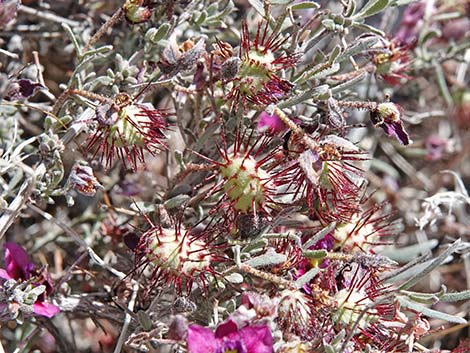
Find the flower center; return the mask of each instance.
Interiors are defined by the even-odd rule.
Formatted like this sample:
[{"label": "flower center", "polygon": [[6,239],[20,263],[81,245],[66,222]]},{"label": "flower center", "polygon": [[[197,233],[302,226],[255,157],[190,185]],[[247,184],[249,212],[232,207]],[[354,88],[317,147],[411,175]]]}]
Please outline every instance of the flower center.
[{"label": "flower center", "polygon": [[222,344],[216,351],[216,353],[247,353],[247,352],[243,344],[240,339],[236,339],[234,340],[225,340]]}]

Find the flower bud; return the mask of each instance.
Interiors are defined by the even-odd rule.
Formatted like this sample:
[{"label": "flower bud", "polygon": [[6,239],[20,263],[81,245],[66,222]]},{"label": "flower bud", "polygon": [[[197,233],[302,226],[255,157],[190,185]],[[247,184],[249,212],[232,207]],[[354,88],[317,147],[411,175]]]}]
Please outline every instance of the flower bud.
[{"label": "flower bud", "polygon": [[133,24],[137,24],[142,23],[148,21],[152,14],[151,10],[147,6],[142,6],[144,0],[127,0],[123,6],[123,10],[127,21]]},{"label": "flower bud", "polygon": [[102,185],[98,181],[94,175],[93,170],[87,163],[83,161],[79,161],[74,164],[70,173],[67,183],[70,187],[75,189],[80,193],[86,196],[95,196],[97,189],[102,188]]}]

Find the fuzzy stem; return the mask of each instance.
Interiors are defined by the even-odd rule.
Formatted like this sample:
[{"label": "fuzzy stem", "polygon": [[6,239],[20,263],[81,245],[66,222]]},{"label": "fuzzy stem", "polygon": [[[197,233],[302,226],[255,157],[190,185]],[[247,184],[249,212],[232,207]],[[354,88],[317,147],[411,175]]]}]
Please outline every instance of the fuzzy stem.
[{"label": "fuzzy stem", "polygon": [[122,8],[120,7],[101,27],[92,37],[83,49],[82,51],[82,55],[88,51],[92,45],[96,43],[106,32],[108,29],[114,25],[121,19],[123,12]]},{"label": "fuzzy stem", "polygon": [[246,273],[248,273],[268,281],[290,289],[297,289],[295,285],[290,281],[284,279],[278,276],[268,273],[262,271],[245,264],[241,264],[239,267],[240,270]]},{"label": "fuzzy stem", "polygon": [[57,115],[63,105],[68,98],[72,95],[77,95],[86,98],[99,101],[99,102],[104,103],[113,103],[112,99],[99,95],[95,93],[84,91],[76,89],[67,89],[61,94],[55,103],[52,109],[52,113],[53,115]]},{"label": "fuzzy stem", "polygon": [[304,142],[309,148],[313,150],[317,150],[318,146],[318,145],[309,135],[305,133],[305,131],[289,118],[282,110],[277,107],[274,108],[274,113],[278,116],[285,125],[289,127],[292,131],[293,132],[300,137],[301,137]]},{"label": "fuzzy stem", "polygon": [[174,178],[173,184],[175,184],[179,182],[185,178],[188,175],[194,172],[207,171],[213,170],[217,168],[217,166],[212,165],[208,165],[191,163],[187,163],[184,169],[179,172]]},{"label": "fuzzy stem", "polygon": [[355,101],[337,101],[336,103],[337,105],[345,108],[356,109],[360,109],[372,111],[376,111],[377,109],[378,104],[375,102]]}]

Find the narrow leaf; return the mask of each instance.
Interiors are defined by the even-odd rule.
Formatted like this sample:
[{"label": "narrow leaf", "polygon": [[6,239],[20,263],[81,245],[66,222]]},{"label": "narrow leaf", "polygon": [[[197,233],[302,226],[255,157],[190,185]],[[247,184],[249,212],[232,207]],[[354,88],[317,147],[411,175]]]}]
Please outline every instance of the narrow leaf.
[{"label": "narrow leaf", "polygon": [[361,39],[346,49],[345,52],[341,53],[338,57],[336,61],[340,62],[352,56],[359,54],[363,54],[374,45],[378,42],[378,37],[372,36],[368,36],[368,37]]},{"label": "narrow leaf", "polygon": [[328,252],[326,250],[322,249],[320,250],[307,250],[302,252],[303,256],[307,258],[316,259],[321,259],[327,256]]},{"label": "narrow leaf", "polygon": [[436,239],[432,239],[422,243],[416,244],[401,248],[386,249],[380,253],[382,255],[391,258],[391,259],[400,263],[405,263],[413,259],[422,254],[424,254],[438,245],[439,241]]},{"label": "narrow leaf", "polygon": [[425,267],[421,273],[416,274],[401,286],[400,285],[400,290],[405,290],[410,288],[413,286],[436,268],[445,262],[450,255],[456,250],[457,250],[460,245],[461,241],[462,240],[458,239],[448,247],[445,251],[432,261]]},{"label": "narrow leaf", "polygon": [[297,288],[301,288],[306,284],[312,280],[320,271],[321,270],[317,267],[311,269],[303,275],[296,280],[295,285]]},{"label": "narrow leaf", "polygon": [[428,308],[418,303],[413,302],[404,297],[398,297],[398,300],[402,307],[407,308],[420,313],[428,317],[442,320],[459,324],[467,324],[467,321],[463,318],[444,313],[433,309]]},{"label": "narrow leaf", "polygon": [[361,11],[353,17],[356,19],[362,19],[376,14],[380,12],[388,6],[390,2],[390,0],[370,0],[361,10]]},{"label": "narrow leaf", "polygon": [[303,250],[307,250],[313,245],[314,245],[324,238],[327,234],[333,231],[336,227],[336,222],[333,222],[318,232],[304,244],[303,244],[302,248]]},{"label": "narrow leaf", "polygon": [[259,0],[248,0],[248,1],[253,8],[258,12],[260,16],[264,17],[265,15],[265,13],[263,3]]},{"label": "narrow leaf", "polygon": [[470,290],[466,290],[466,291],[451,293],[447,293],[443,295],[439,298],[440,301],[445,302],[454,302],[466,300],[470,300]]},{"label": "narrow leaf", "polygon": [[287,256],[286,255],[273,252],[269,252],[267,253],[253,258],[244,263],[247,265],[255,268],[258,267],[271,266],[280,264],[286,261],[287,260]]},{"label": "narrow leaf", "polygon": [[239,284],[243,283],[243,279],[244,280],[242,275],[238,273],[232,273],[226,276],[225,275],[225,280],[226,280],[231,283],[235,284]]},{"label": "narrow leaf", "polygon": [[363,72],[358,75],[350,80],[342,83],[338,85],[333,87],[331,90],[332,93],[335,94],[339,93],[355,85],[364,79],[367,74],[366,72]]},{"label": "narrow leaf", "polygon": [[320,5],[315,2],[311,1],[303,1],[292,5],[292,6],[289,7],[293,10],[299,10],[310,9],[315,8],[316,9],[320,8]]}]

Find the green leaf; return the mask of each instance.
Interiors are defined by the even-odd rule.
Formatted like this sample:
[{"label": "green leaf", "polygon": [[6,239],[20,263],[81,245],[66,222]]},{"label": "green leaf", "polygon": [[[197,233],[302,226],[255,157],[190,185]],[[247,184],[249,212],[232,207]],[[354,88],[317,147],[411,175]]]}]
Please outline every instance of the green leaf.
[{"label": "green leaf", "polygon": [[458,324],[467,324],[467,321],[463,318],[444,313],[427,307],[415,302],[411,301],[404,297],[399,297],[397,298],[402,307],[421,313],[427,317],[434,318]]},{"label": "green leaf", "polygon": [[356,8],[357,5],[355,0],[349,0],[348,3],[347,9],[346,10],[345,17],[351,17],[354,12],[355,12]]},{"label": "green leaf", "polygon": [[470,290],[466,290],[466,291],[451,293],[447,293],[438,298],[440,299],[439,300],[443,302],[453,302],[466,300],[470,300]]},{"label": "green leaf", "polygon": [[396,179],[400,178],[400,174],[397,169],[387,162],[384,161],[380,159],[375,158],[371,160],[371,169],[374,169],[382,172],[387,174],[395,179]]},{"label": "green leaf", "polygon": [[327,251],[323,249],[319,250],[307,250],[302,252],[303,256],[307,258],[317,259],[321,259],[327,256],[328,255],[328,251]]},{"label": "green leaf", "polygon": [[342,342],[346,335],[346,333],[344,329],[340,330],[336,336],[335,336],[331,342],[332,345],[335,346],[340,343]]},{"label": "green leaf", "polygon": [[330,55],[329,60],[328,60],[330,64],[336,63],[335,62],[337,58],[341,53],[342,49],[340,45],[337,45],[333,50]]},{"label": "green leaf", "polygon": [[265,16],[265,12],[263,4],[260,0],[248,0],[248,1],[253,8],[263,17]]},{"label": "green leaf", "polygon": [[352,17],[355,19],[362,19],[376,14],[380,12],[388,6],[390,2],[390,0],[370,0],[361,10],[359,13]]},{"label": "green leaf", "polygon": [[224,277],[224,279],[231,283],[235,284],[239,284],[243,283],[244,279],[242,275],[238,273],[232,273],[228,275]]},{"label": "green leaf", "polygon": [[435,68],[437,83],[443,97],[446,102],[447,106],[451,107],[453,105],[453,101],[452,96],[447,85],[445,75],[443,70],[440,64],[437,60],[433,60],[433,64]]},{"label": "green leaf", "polygon": [[248,253],[253,251],[254,250],[263,248],[267,246],[268,242],[268,240],[264,238],[260,238],[253,241],[252,241],[242,249],[243,254],[244,253]]},{"label": "green leaf", "polygon": [[382,37],[385,37],[385,32],[382,31],[376,28],[365,23],[362,23],[357,21],[353,21],[352,24],[355,27],[360,28],[368,32],[370,32],[378,35]]},{"label": "green leaf", "polygon": [[447,259],[451,254],[457,250],[461,243],[460,238],[453,243],[441,254],[436,258],[429,262],[426,266],[421,272],[416,274],[412,277],[399,288],[401,290],[406,290],[414,286],[418,282],[440,265],[447,261]]},{"label": "green leaf", "polygon": [[198,25],[200,25],[206,20],[207,16],[207,12],[203,10],[200,14],[198,18],[196,19],[195,23]]},{"label": "green leaf", "polygon": [[337,30],[337,26],[334,21],[335,20],[329,19],[325,19],[320,23],[327,29],[331,31],[333,31]]},{"label": "green leaf", "polygon": [[153,324],[152,320],[148,314],[145,311],[141,310],[137,312],[137,314],[138,320],[142,327],[146,331],[150,331],[153,326]]},{"label": "green leaf", "polygon": [[328,344],[325,344],[324,347],[325,352],[328,353],[336,353],[335,349],[333,348],[334,347]]},{"label": "green leaf", "polygon": [[312,280],[320,271],[321,270],[317,267],[311,269],[310,270],[300,277],[295,281],[295,286],[300,289],[301,288],[306,284]]},{"label": "green leaf", "polygon": [[336,63],[332,64],[325,63],[321,63],[310,70],[310,71],[303,74],[299,77],[300,78],[294,82],[297,84],[301,84],[307,81],[307,80],[316,79],[320,79],[326,77],[335,73],[339,71],[340,69],[340,64]]},{"label": "green leaf", "polygon": [[303,1],[292,5],[289,7],[293,10],[301,10],[314,8],[316,9],[320,8],[320,5],[312,1]]},{"label": "green leaf", "polygon": [[273,252],[268,252],[268,253],[261,255],[251,259],[244,263],[247,265],[255,268],[258,267],[271,266],[280,264],[286,261],[287,260],[287,256],[286,255]]},{"label": "green leaf", "polygon": [[311,246],[315,244],[321,240],[329,233],[335,230],[337,222],[332,222],[332,223],[325,227],[321,230],[318,232],[304,244],[303,243],[302,249],[307,250]]},{"label": "green leaf", "polygon": [[418,256],[419,255],[424,254],[438,245],[439,241],[436,239],[432,239],[422,243],[416,244],[401,248],[385,249],[381,252],[381,255],[388,257],[391,259],[400,263],[405,263]]},{"label": "green leaf", "polygon": [[341,92],[353,86],[354,86],[365,78],[367,74],[366,72],[363,72],[348,81],[342,83],[331,88],[331,90],[332,94],[336,94]]},{"label": "green leaf", "polygon": [[344,52],[339,55],[336,61],[341,62],[346,59],[352,56],[354,56],[358,54],[363,54],[374,45],[379,41],[378,37],[372,36],[365,38],[359,40],[355,43],[348,47]]},{"label": "green leaf", "polygon": [[164,204],[165,208],[168,210],[180,207],[184,205],[190,198],[190,196],[185,194],[180,194],[170,199],[165,201]]},{"label": "green leaf", "polygon": [[144,37],[144,41],[149,41],[154,44],[158,43],[159,41],[165,37],[168,32],[171,26],[167,23],[163,23],[158,29],[154,28],[150,28],[146,33]]}]

